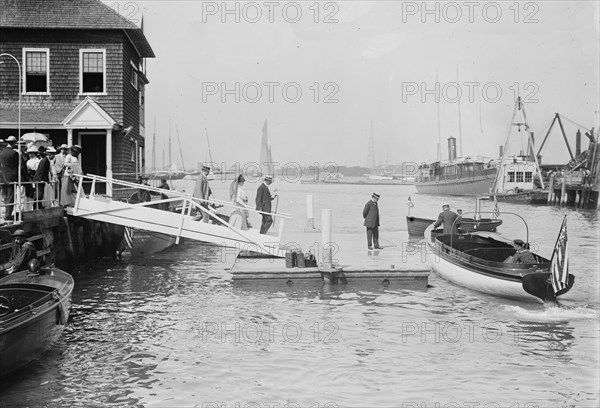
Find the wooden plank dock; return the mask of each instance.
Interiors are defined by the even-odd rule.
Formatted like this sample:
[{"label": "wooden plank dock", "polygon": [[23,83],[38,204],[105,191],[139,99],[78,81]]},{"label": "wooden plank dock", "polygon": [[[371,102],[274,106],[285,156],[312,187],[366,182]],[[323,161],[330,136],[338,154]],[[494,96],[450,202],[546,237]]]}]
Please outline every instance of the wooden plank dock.
[{"label": "wooden plank dock", "polygon": [[[286,267],[286,258],[239,257],[231,269],[234,285],[263,284],[287,286],[308,285],[339,284],[396,288],[427,289],[430,269],[423,256],[421,240],[409,240],[405,231],[390,233],[382,232],[380,242],[384,249],[380,250],[367,250],[366,234],[351,233],[333,234],[333,268],[320,267]],[[282,241],[284,248],[301,250],[305,253],[310,250],[321,262],[320,234],[297,233],[284,235]]]}]

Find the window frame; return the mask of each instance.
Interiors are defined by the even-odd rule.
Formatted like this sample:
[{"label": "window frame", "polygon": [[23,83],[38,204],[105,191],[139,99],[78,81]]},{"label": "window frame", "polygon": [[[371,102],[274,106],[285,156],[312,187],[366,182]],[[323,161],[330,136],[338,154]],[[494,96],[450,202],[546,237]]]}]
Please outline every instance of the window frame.
[{"label": "window frame", "polygon": [[[32,48],[28,47],[22,49],[22,95],[50,95],[50,48]],[[28,52],[44,52],[46,55],[46,92],[27,92],[27,59],[26,57]]]},{"label": "window frame", "polygon": [[[91,48],[87,48],[85,49],[80,49],[79,52],[79,96],[88,96],[103,95],[107,95],[107,90],[106,86],[107,78],[106,50],[107,49]],[[83,92],[83,57],[84,53],[102,53],[103,67],[103,92]]]},{"label": "window frame", "polygon": [[139,75],[137,67],[133,64],[133,61],[130,61],[131,69],[131,74],[130,83],[134,88],[135,89],[139,91]]}]

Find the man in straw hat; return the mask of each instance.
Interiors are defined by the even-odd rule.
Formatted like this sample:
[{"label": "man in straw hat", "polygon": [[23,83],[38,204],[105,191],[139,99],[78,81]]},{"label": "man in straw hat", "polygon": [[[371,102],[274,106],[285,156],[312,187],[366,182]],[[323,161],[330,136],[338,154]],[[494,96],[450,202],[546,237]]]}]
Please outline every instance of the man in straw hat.
[{"label": "man in straw hat", "polygon": [[363,210],[364,225],[367,231],[367,237],[368,249],[383,249],[379,244],[379,233],[378,229],[380,225],[378,202],[380,197],[380,195],[374,192],[371,198],[366,204]]},{"label": "man in straw hat", "polygon": [[24,161],[19,159],[19,155],[16,150],[17,140],[15,136],[9,136],[6,140],[8,146],[0,152],[0,167],[2,168],[4,176],[2,191],[5,205],[4,221],[13,221],[15,185],[18,181],[19,171],[21,172],[21,179],[25,180],[27,171],[26,166]]},{"label": "man in straw hat", "polygon": [[25,231],[21,229],[17,229],[12,235],[15,239],[15,243],[17,247],[17,251],[13,255],[10,261],[10,266],[6,269],[6,273],[10,274],[10,273],[22,271],[27,269],[29,261],[37,258],[37,251],[33,243],[27,240]]},{"label": "man in straw hat", "polygon": [[263,212],[262,217],[262,221],[260,230],[260,234],[266,234],[269,229],[273,223],[273,219],[271,215],[271,202],[277,195],[272,195],[270,191],[269,186],[273,181],[272,175],[265,175],[263,183],[261,183],[257,190],[255,201],[256,205],[256,210]]},{"label": "man in straw hat", "polygon": [[[208,164],[203,164],[201,173],[197,178],[193,194],[193,198],[194,197],[201,199],[200,206],[207,211],[202,211],[201,217],[203,222],[208,223],[210,218],[208,207],[209,207],[208,202],[209,198],[212,194],[208,178],[211,168]],[[201,218],[197,216],[198,221]]]}]

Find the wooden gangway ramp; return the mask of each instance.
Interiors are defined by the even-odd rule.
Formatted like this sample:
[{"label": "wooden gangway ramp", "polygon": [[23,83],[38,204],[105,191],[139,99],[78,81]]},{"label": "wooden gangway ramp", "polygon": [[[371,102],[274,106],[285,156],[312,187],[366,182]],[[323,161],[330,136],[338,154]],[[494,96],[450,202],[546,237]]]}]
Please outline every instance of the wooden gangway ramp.
[{"label": "wooden gangway ramp", "polygon": [[[75,205],[67,208],[67,214],[97,221],[160,233],[180,238],[184,238],[219,245],[226,247],[278,257],[286,256],[279,246],[285,218],[290,218],[285,214],[278,213],[279,231],[277,236],[260,234],[257,229],[242,230],[232,225],[225,219],[201,206],[203,200],[171,190],[164,190],[145,185],[90,175],[86,176],[80,175]],[[145,190],[158,195],[167,195],[166,199],[135,203],[115,200],[105,195],[95,194],[96,184],[102,182],[138,190]],[[194,215],[205,212],[211,213],[211,222],[207,224]],[[84,193],[82,186],[85,179],[92,181],[90,195]],[[177,212],[162,209],[174,205],[178,208]],[[219,202],[223,206],[232,206],[231,204]]]}]

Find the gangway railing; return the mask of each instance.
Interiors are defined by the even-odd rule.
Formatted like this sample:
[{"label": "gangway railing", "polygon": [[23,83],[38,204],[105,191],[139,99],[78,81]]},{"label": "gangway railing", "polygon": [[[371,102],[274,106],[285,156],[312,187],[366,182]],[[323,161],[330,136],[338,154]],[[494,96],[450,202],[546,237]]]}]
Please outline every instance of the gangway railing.
[{"label": "gangway railing", "polygon": [[[235,227],[227,220],[207,208],[216,201],[194,197],[189,194],[140,184],[93,175],[77,175],[78,183],[74,207],[67,207],[67,212],[72,215],[140,229],[162,233],[176,237],[176,244],[182,237],[235,247],[242,243],[256,248],[247,249],[271,255],[282,256],[283,252],[279,248],[285,219],[292,219],[288,213],[269,213],[248,208],[243,208],[231,203],[219,201],[220,207],[229,207],[254,213],[275,216],[281,219],[277,237],[259,233],[252,229],[244,230]],[[96,194],[96,183],[108,183],[150,192],[157,196],[162,195],[168,198],[134,203],[112,200],[112,197]],[[209,220],[214,220],[213,224],[196,220],[192,215],[193,211],[207,214]],[[182,207],[175,212],[154,207],[178,202]],[[90,194],[86,196],[83,187],[83,180],[91,180]]]}]

